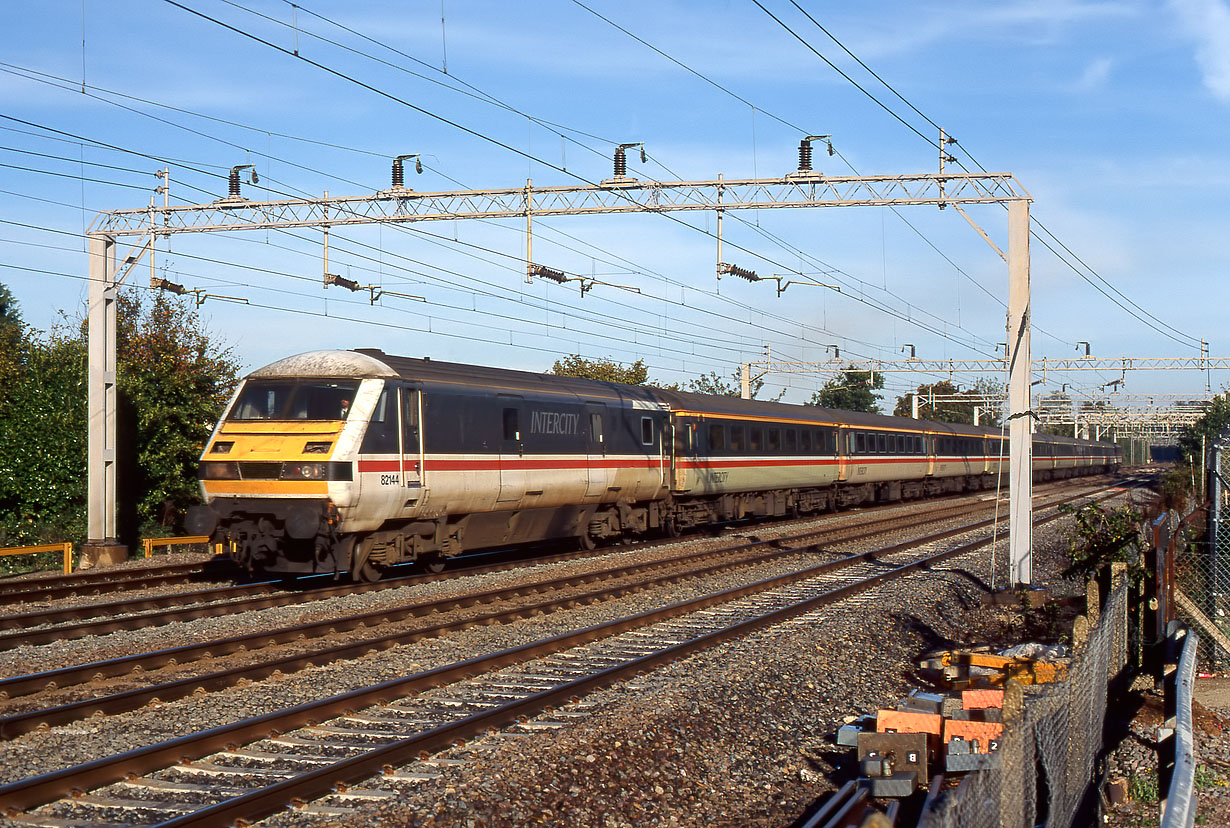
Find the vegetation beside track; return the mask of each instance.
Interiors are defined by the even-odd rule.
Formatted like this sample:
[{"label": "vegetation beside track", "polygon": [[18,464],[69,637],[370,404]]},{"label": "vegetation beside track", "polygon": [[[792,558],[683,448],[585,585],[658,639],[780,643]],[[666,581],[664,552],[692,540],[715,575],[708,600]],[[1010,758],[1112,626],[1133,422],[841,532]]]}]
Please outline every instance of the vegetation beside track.
[{"label": "vegetation beside track", "polygon": [[[119,464],[120,538],[133,547],[139,536],[175,535],[178,518],[197,497],[195,466],[205,440],[237,382],[240,366],[231,351],[217,343],[185,301],[160,292],[148,301],[137,290],[121,294],[118,313]],[[10,291],[0,284],[0,547],[85,540],[87,402],[86,397],[87,353],[85,320],[65,317],[58,327],[45,333],[26,326]],[[0,574],[59,566],[54,554],[41,558],[0,559]]]}]

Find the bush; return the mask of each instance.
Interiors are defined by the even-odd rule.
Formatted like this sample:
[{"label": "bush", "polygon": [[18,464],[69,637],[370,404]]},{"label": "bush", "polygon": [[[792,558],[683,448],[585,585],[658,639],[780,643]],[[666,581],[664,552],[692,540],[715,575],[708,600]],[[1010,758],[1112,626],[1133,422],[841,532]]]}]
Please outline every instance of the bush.
[{"label": "bush", "polygon": [[1143,572],[1142,544],[1140,532],[1141,514],[1130,507],[1123,506],[1108,510],[1097,504],[1088,504],[1078,508],[1065,504],[1059,507],[1061,512],[1073,515],[1075,523],[1073,528],[1065,533],[1072,563],[1063,573],[1064,577],[1089,579],[1111,561],[1129,563],[1129,573],[1137,576]]}]

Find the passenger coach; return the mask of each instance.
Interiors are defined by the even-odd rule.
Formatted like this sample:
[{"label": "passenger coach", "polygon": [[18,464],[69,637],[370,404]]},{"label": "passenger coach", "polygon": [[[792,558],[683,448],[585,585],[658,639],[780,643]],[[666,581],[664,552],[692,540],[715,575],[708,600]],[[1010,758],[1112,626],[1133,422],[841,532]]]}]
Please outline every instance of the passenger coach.
[{"label": "passenger coach", "polygon": [[[189,512],[189,531],[228,543],[232,556],[252,570],[275,572],[346,572],[373,579],[389,564],[423,558],[434,565],[465,550],[553,539],[572,539],[584,548],[606,539],[656,532],[673,535],[690,526],[749,517],[794,514],[853,505],[992,487],[1007,464],[1007,444],[998,430],[682,392],[391,356],[375,350],[312,352],[282,359],[247,376],[216,427],[199,464],[204,503]],[[1042,479],[1106,471],[1118,465],[1118,448],[1112,444],[1035,435],[1035,474]]]}]

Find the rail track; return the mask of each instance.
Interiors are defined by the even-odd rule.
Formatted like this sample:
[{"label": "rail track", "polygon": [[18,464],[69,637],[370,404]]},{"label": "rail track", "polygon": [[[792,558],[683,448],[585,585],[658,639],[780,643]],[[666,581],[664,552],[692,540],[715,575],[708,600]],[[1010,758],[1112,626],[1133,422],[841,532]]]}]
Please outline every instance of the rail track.
[{"label": "rail track", "polygon": [[[820,544],[849,543],[900,529],[902,519],[894,516],[855,527],[845,527],[686,553],[647,562],[564,576],[539,578],[519,585],[430,601],[412,600],[387,609],[158,650],[0,680],[0,698],[9,699],[108,678],[127,676],[238,652],[328,637],[351,630],[384,628],[396,622],[492,605],[546,593],[566,593],[559,597],[508,610],[471,611],[459,619],[331,645],[321,645],[293,655],[267,658],[244,666],[228,666],[201,674],[109,694],[98,693],[77,702],[0,714],[0,737],[6,738],[92,716],[125,712],[154,700],[166,701],[336,661],[444,634],[467,625],[508,623],[527,613],[543,614],[568,608],[581,601],[606,600],[668,583],[818,550]],[[970,515],[986,509],[984,505],[954,507],[910,520],[913,526]],[[576,594],[575,589],[610,580],[622,582],[619,587]],[[984,521],[929,536],[934,540],[989,524]]]},{"label": "rail track", "polygon": [[[355,594],[401,588],[434,581],[505,571],[522,566],[600,557],[611,553],[611,548],[523,559],[500,557],[496,563],[478,563],[451,568],[442,573],[418,573],[389,578],[373,583],[336,583],[327,575],[299,578],[292,582],[273,580],[103,602],[45,608],[0,616],[0,634],[0,651],[70,639],[297,604]],[[887,528],[900,523],[918,524],[943,520],[993,508],[994,499],[982,494],[974,500],[895,517],[877,518],[857,524],[861,528]],[[847,531],[847,527],[830,527],[826,523],[790,538],[797,542],[835,532]],[[675,542],[658,541],[642,544],[640,548]],[[1059,491],[1074,484],[1068,481],[1058,486]],[[742,532],[755,531],[757,527],[741,527]],[[1042,496],[1057,489],[1048,489]]]},{"label": "rail track", "polygon": [[127,569],[108,568],[82,571],[64,575],[43,575],[27,578],[0,581],[0,604],[43,602],[72,597],[83,597],[131,590],[146,589],[208,581],[232,580],[240,572],[226,557],[215,557],[208,560],[167,564],[156,564]]},{"label": "rail track", "polygon": [[[557,727],[556,721],[518,722],[602,687],[721,642],[745,635],[990,544],[989,535],[943,551],[918,554],[914,550],[986,524],[987,520],[872,551],[803,566],[792,572],[415,674],[0,787],[0,804],[16,821],[42,825],[156,823],[162,825],[214,825],[266,815],[293,801],[327,797],[309,808],[324,813],[397,795],[387,787],[414,780],[416,772],[385,774],[379,787],[344,787],[493,728]],[[725,566],[749,565],[747,560],[711,564],[689,571],[676,565],[688,558],[714,558],[714,549],[656,563],[607,588],[533,602],[439,625],[440,632],[476,624],[504,623],[558,608],[616,597]],[[815,546],[786,547],[795,537],[770,541],[720,550],[725,556],[813,555],[824,550]],[[585,575],[574,586],[615,577],[610,572]],[[104,791],[55,802],[73,792],[105,785]],[[651,576],[649,569],[673,566],[675,570]],[[530,593],[557,588],[542,581]],[[31,815],[22,812],[51,802],[55,803]],[[408,635],[441,634],[423,629]]]},{"label": "rail track", "polygon": [[[154,564],[126,569],[106,569],[81,571],[63,575],[45,574],[27,578],[0,580],[0,604],[43,603],[68,598],[81,598],[140,590],[144,591],[204,582],[232,581],[244,574],[226,556],[217,556],[203,561],[166,564]],[[472,553],[452,563],[452,567],[469,569],[483,561],[507,562],[540,560],[536,558],[527,559],[521,551],[496,550],[489,552]],[[858,514],[873,514],[879,511],[900,508],[901,503],[861,507]],[[741,532],[758,525],[735,522],[720,525],[726,531]],[[269,583],[282,583],[285,588],[298,579],[309,583],[318,578],[309,576],[300,579],[284,578],[279,581],[269,579]],[[99,604],[99,614],[107,613],[113,604]],[[1062,481],[1051,485],[1055,488],[1072,485],[1072,481]],[[192,593],[177,593],[188,600],[192,600]],[[202,590],[202,598],[218,594]],[[168,596],[166,606],[172,606],[175,598]],[[593,554],[601,554],[610,548],[599,548]],[[556,560],[561,556],[548,556],[542,560]],[[112,603],[122,607],[125,601],[120,600]],[[401,571],[413,567],[401,566]]]}]

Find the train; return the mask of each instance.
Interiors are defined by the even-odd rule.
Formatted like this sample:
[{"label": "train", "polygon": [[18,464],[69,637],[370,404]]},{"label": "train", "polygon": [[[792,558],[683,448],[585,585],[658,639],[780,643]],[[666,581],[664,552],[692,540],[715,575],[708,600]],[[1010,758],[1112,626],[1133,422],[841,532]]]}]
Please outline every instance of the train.
[{"label": "train", "polygon": [[[417,561],[437,570],[447,560],[470,550],[558,540],[581,547],[652,535],[674,536],[693,528],[735,520],[811,514],[841,508],[994,488],[1007,475],[1008,443],[1000,429],[720,396],[390,355],[376,349],[311,351],[278,360],[243,377],[204,448],[198,470],[203,501],[187,512],[187,531],[224,544],[233,559],[249,571],[274,574],[332,573],[372,581],[394,564]],[[1117,444],[1035,433],[1032,470],[1037,481],[1114,471],[1122,458]]]}]

